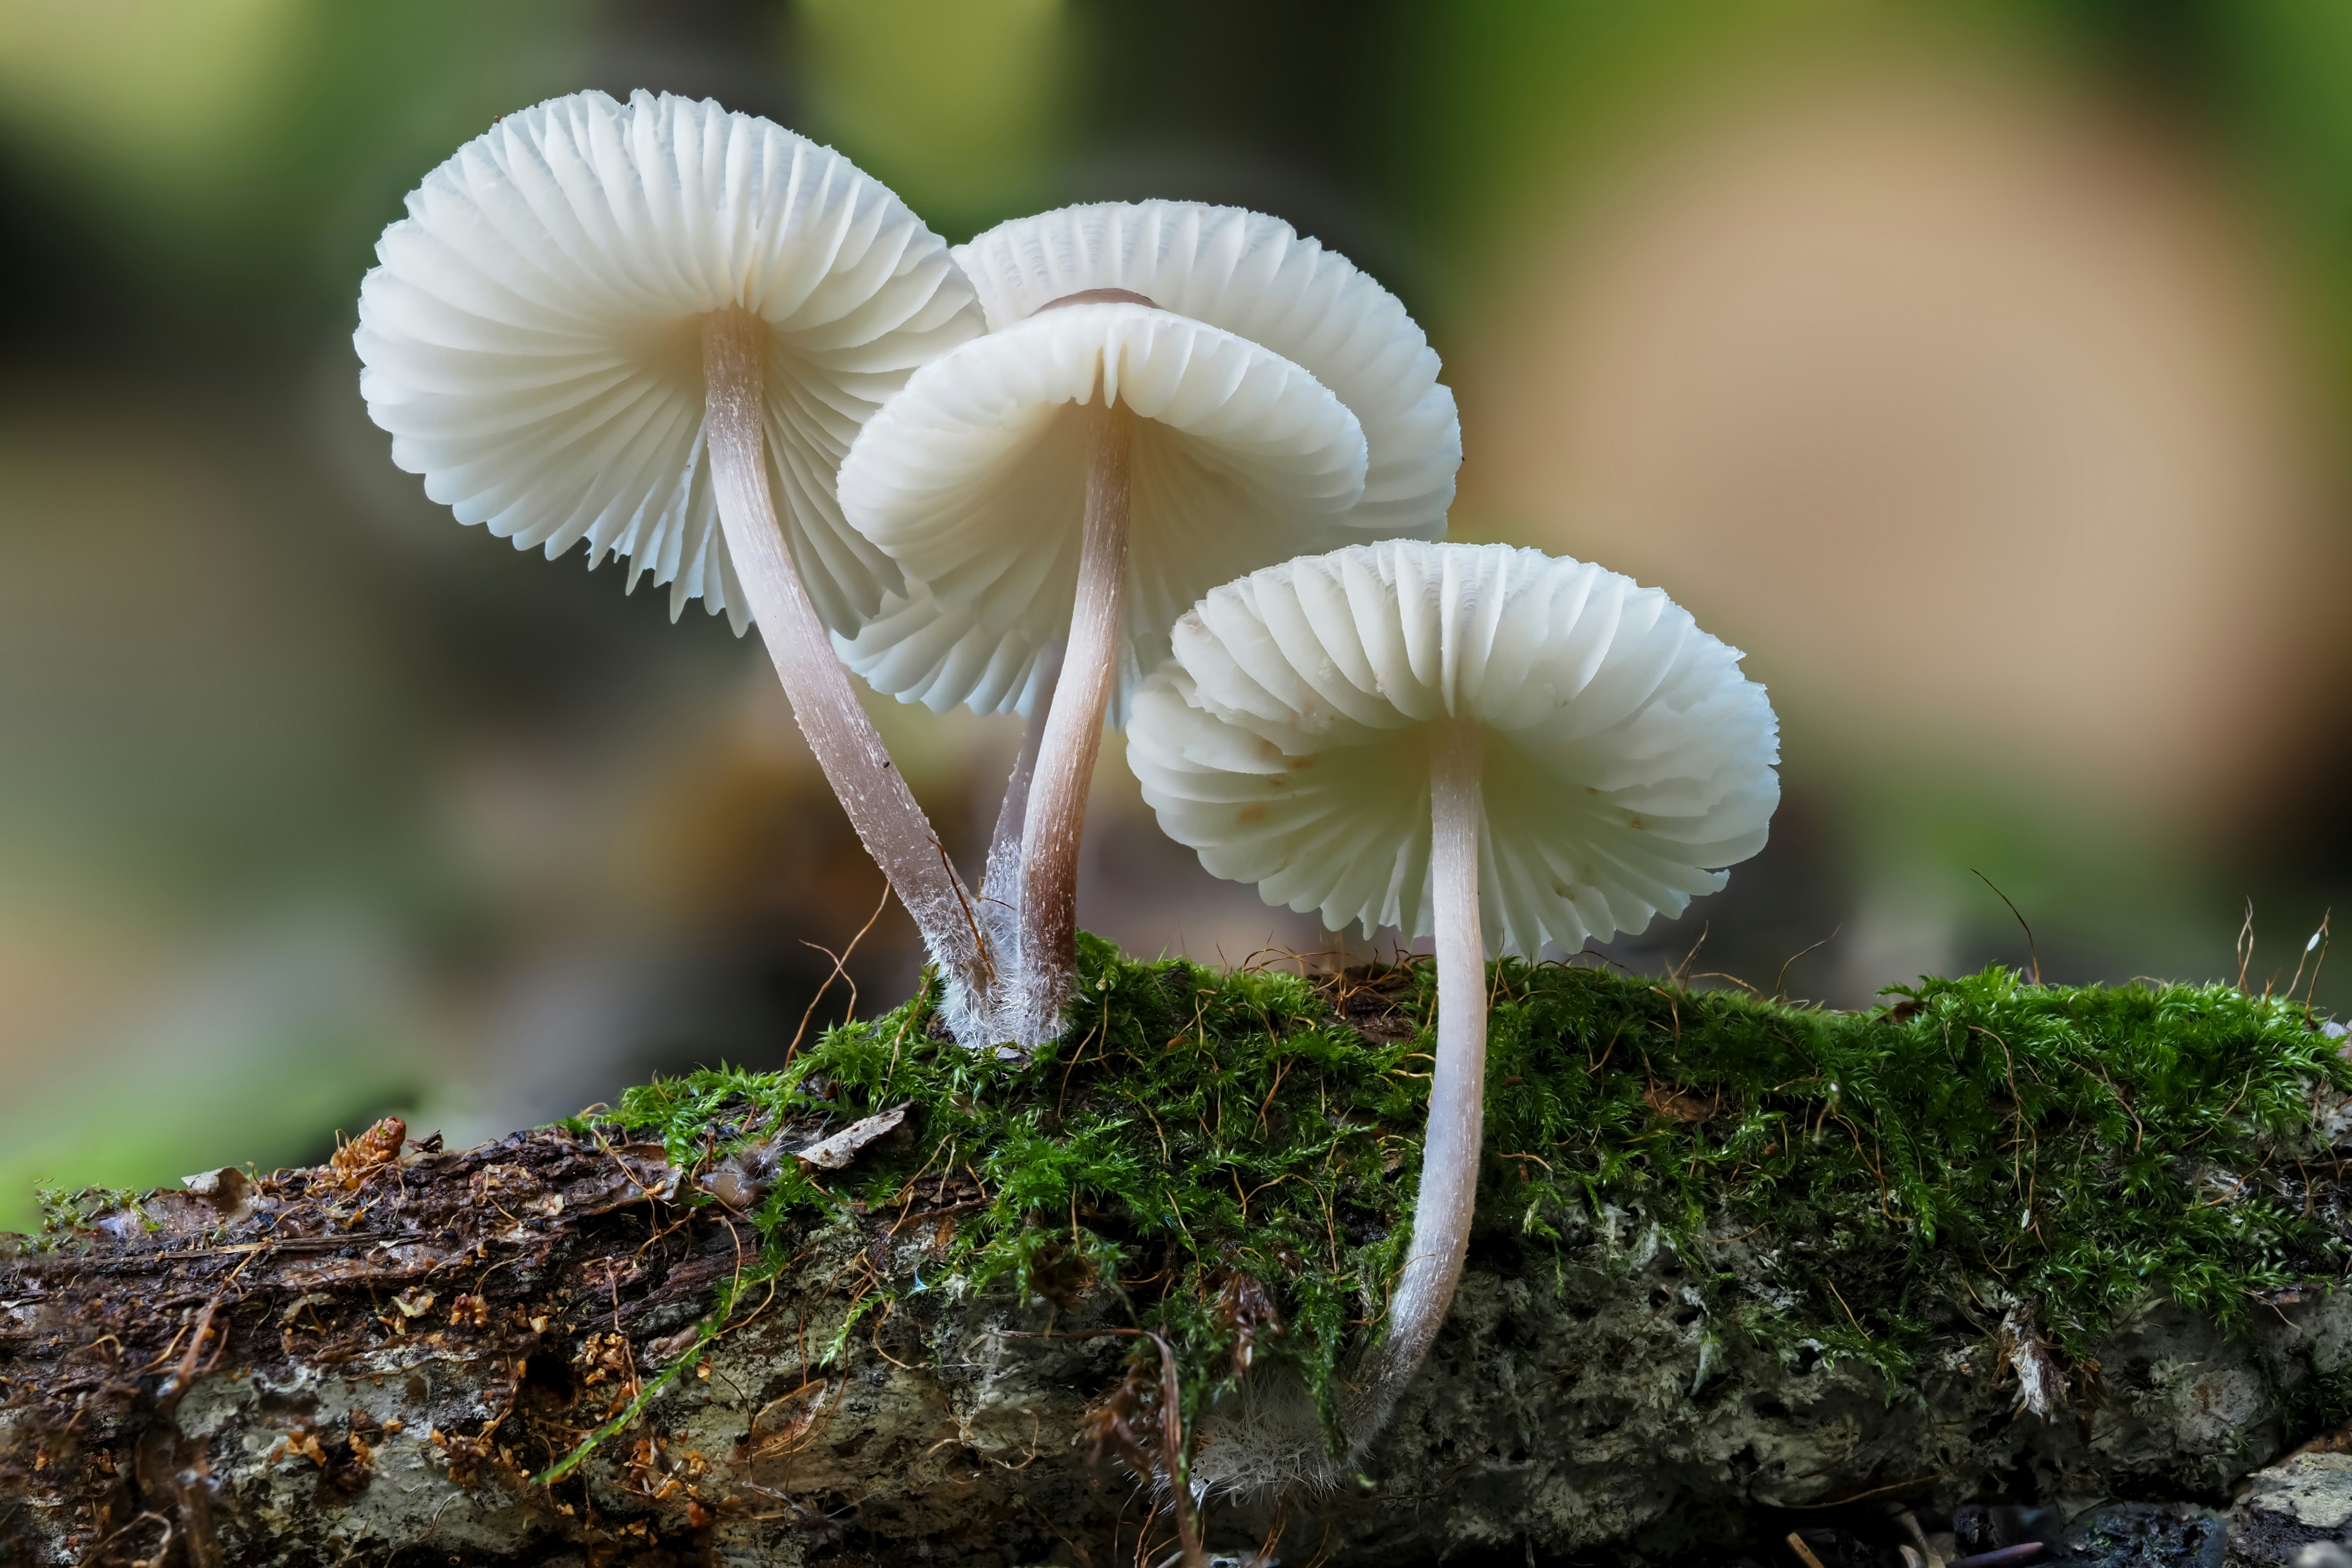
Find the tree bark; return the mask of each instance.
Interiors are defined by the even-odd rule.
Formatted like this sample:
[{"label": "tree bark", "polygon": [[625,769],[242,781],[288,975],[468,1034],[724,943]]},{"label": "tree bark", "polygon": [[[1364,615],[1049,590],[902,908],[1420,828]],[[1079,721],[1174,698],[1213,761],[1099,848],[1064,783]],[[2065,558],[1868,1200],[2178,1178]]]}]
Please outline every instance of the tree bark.
[{"label": "tree bark", "polygon": [[[785,1268],[713,1320],[720,1294],[761,1269],[751,1224],[695,1193],[657,1146],[548,1129],[466,1152],[401,1150],[387,1132],[351,1146],[334,1165],[100,1205],[0,1257],[0,1563],[1126,1563],[1164,1556],[1176,1532],[1150,1487],[1076,1443],[1085,1408],[1118,1382],[1129,1341],[1084,1331],[1125,1321],[1108,1290],[1059,1308],[1000,1293],[957,1300],[927,1275],[978,1196],[958,1185],[800,1237]],[[1448,1323],[1358,1484],[1314,1496],[1211,1497],[1203,1519],[1211,1550],[1340,1564],[1549,1560],[1639,1543],[1649,1556],[1757,1534],[1853,1498],[1959,1500],[1996,1484],[2013,1494],[2220,1496],[2288,1445],[2317,1380],[2352,1343],[2352,1310],[2340,1294],[2263,1309],[2236,1339],[2158,1300],[2099,1348],[2095,1378],[2042,1420],[2018,1408],[2040,1353],[2029,1314],[1999,1334],[1945,1332],[1910,1386],[1889,1389],[1871,1367],[1769,1356],[1698,1305],[1692,1268],[1760,1276],[1769,1229],[1681,1259],[1643,1215],[1612,1211],[1568,1240],[1567,1258],[1520,1246],[1507,1213],[1481,1226]],[[571,1474],[535,1481],[601,1426],[630,1417]],[[717,1332],[691,1370],[655,1385],[708,1332]],[[1213,1426],[1200,1472],[1216,1473]]]}]

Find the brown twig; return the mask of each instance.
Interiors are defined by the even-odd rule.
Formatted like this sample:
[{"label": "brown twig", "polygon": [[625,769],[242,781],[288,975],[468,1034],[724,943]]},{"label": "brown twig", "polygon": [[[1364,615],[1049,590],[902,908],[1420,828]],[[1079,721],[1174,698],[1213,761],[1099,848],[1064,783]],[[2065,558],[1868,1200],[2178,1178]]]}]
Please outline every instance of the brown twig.
[{"label": "brown twig", "polygon": [[1783,999],[1785,977],[1788,971],[1798,960],[1834,941],[1843,931],[1842,921],[1830,935],[1791,955],[1783,964],[1776,978],[1775,988],[1771,998],[1775,1003]]},{"label": "brown twig", "polygon": [[1790,1531],[1786,1538],[1787,1544],[1806,1568],[1823,1568],[1823,1564],[1796,1531]]},{"label": "brown twig", "polygon": [[[173,1371],[169,1390],[160,1396],[158,1403],[165,1409],[175,1408],[179,1401],[198,1376],[197,1363],[207,1336],[211,1334],[215,1313],[225,1299],[225,1292],[214,1296],[203,1308],[195,1322],[194,1334],[181,1361]],[[217,1363],[221,1351],[226,1348],[226,1334],[225,1329],[205,1372]]]},{"label": "brown twig", "polygon": [[818,943],[803,942],[804,945],[824,953],[833,960],[833,969],[812,999],[784,1056],[783,1065],[789,1066],[803,1037],[811,1018],[835,977],[842,978],[849,984],[851,990],[850,1013],[854,1018],[856,1001],[856,983],[845,975],[845,963],[879,917],[892,894],[887,880],[882,896],[869,918],[838,956]]},{"label": "brown twig", "polygon": [[2037,945],[2030,926],[2015,904],[1980,871],[1971,868],[1972,874],[1977,875],[2009,908],[2018,921],[2027,938],[2032,968],[2032,983],[2038,986],[2042,983]]}]

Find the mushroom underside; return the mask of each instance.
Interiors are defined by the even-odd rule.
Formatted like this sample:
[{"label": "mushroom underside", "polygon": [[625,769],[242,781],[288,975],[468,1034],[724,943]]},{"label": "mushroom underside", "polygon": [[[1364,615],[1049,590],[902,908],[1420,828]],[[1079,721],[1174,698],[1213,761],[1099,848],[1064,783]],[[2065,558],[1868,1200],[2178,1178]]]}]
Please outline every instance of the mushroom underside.
[{"label": "mushroom underside", "polygon": [[[1412,939],[1434,931],[1430,880],[1430,725],[1415,724],[1296,754],[1220,721],[1172,711],[1157,719],[1149,736],[1130,736],[1130,759],[1166,831],[1195,848],[1213,875],[1257,885],[1266,902],[1318,913],[1329,928],[1393,929]],[[1486,731],[1479,844],[1481,913],[1490,953],[1539,954],[1548,942],[1574,952],[1593,937],[1641,931],[1657,912],[1677,917],[1693,898],[1721,889],[1726,866],[1760,847],[1761,815],[1746,813],[1727,826],[1717,812],[1680,816],[1657,808],[1675,781],[1611,791],[1560,774],[1508,732],[1482,726]],[[1180,694],[1153,683],[1137,701],[1186,708]],[[1164,743],[1170,730],[1184,734],[1181,750]]]},{"label": "mushroom underside", "polygon": [[717,311],[745,311],[769,325],[767,405],[771,485],[810,597],[831,627],[848,631],[902,584],[895,567],[841,519],[832,477],[858,426],[920,364],[982,330],[976,300],[942,244],[893,195],[832,152],[766,121],[669,95],[582,92],[508,115],[428,174],[383,236],[362,289],[356,342],[370,416],[394,437],[394,458],[464,521],[557,556],[585,542],[592,556],[627,555],[632,586],[648,573],[669,588],[673,616],[697,595],[744,630],[750,616],[717,517],[709,476],[699,344],[702,324]]},{"label": "mushroom underside", "polygon": [[1024,710],[1034,695],[1027,664],[1037,649],[1066,637],[1078,593],[1088,453],[1107,410],[1119,421],[1129,450],[1122,648],[1110,708],[1117,723],[1134,684],[1167,653],[1167,628],[1200,596],[1222,582],[1289,556],[1357,540],[1350,511],[1363,492],[1364,437],[1352,414],[1302,369],[1243,339],[1145,305],[1073,303],[964,346],[928,366],[864,430],[842,468],[841,497],[848,521],[898,563],[912,585],[854,637],[844,638],[843,656],[881,690],[940,710],[965,701],[981,710]]},{"label": "mushroom underside", "polygon": [[[890,546],[910,582],[839,646],[845,661],[877,689],[940,711],[965,703],[982,712],[1030,711],[1039,654],[1067,638],[1076,594],[1085,506],[1083,484],[1091,405],[1066,404],[1024,413],[992,461],[952,489],[934,492],[934,519],[920,535],[895,535]],[[1120,660],[1108,717],[1123,726],[1128,695],[1169,653],[1169,627],[1208,589],[1264,564],[1274,551],[1309,552],[1349,542],[1353,531],[1312,513],[1301,516],[1293,500],[1270,485],[1263,468],[1209,440],[1120,411],[1130,426],[1132,489]]]}]

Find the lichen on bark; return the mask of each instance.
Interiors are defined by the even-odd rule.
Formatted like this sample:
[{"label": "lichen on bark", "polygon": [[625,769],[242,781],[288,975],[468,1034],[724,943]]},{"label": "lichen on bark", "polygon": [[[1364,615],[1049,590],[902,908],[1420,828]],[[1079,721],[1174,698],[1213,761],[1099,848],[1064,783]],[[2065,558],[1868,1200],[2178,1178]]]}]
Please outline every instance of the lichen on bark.
[{"label": "lichen on bark", "polygon": [[[935,993],[835,1031],[774,1074],[714,1070],[644,1087],[571,1123],[464,1152],[355,1147],[331,1166],[187,1193],[62,1198],[0,1275],[0,1561],[321,1561],[419,1546],[460,1562],[616,1561],[656,1551],[766,1561],[1107,1562],[1170,1530],[1148,1475],[1165,1453],[1107,1436],[1154,1431],[1155,1331],[1171,1348],[1201,1478],[1263,1480],[1262,1455],[1324,1447],[1332,1386],[1376,1328],[1412,1208],[1433,982],[1417,964],[1318,975],[1129,963],[1088,942],[1069,1034],[1027,1058],[963,1051],[935,1026]],[[1870,1015],[1843,1015],[1581,966],[1503,963],[1495,970],[1487,1148],[1470,1270],[1448,1329],[1360,1485],[1210,1500],[1217,1542],[1315,1540],[1342,1561],[1414,1562],[1472,1544],[1670,1555],[1769,1511],[1874,1489],[2160,1483],[2213,1494],[2307,1430],[2352,1416],[2351,1319],[2334,1294],[2352,1234],[2336,1152],[2352,1075],[2304,1007],[2216,986],[2045,988],[2002,971],[1924,984]]]}]

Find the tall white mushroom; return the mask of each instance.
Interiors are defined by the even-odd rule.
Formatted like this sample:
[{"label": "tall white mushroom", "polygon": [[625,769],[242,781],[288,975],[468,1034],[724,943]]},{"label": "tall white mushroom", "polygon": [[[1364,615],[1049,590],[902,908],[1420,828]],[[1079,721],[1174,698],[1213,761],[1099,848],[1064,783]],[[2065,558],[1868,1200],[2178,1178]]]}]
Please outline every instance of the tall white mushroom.
[{"label": "tall white mushroom", "polygon": [[1779,797],[1777,722],[1763,688],[1739,674],[1740,653],[1704,632],[1663,593],[1597,566],[1518,548],[1394,541],[1288,562],[1215,589],[1174,626],[1172,658],[1138,690],[1129,725],[1129,759],[1162,827],[1220,877],[1256,884],[1266,901],[1315,911],[1335,931],[1353,922],[1435,937],[1439,1037],[1411,1250],[1390,1303],[1388,1331],[1365,1364],[1349,1424],[1359,1450],[1376,1434],[1444,1321],[1465,1254],[1480,1155],[1486,1026],[1486,958],[1636,931],[1726,883],[1723,868],[1759,851]]},{"label": "tall white mushroom", "polygon": [[934,707],[1028,713],[1034,732],[1009,790],[984,896],[1017,937],[1031,1004],[1025,1038],[1055,1034],[1074,958],[1076,868],[1084,804],[1105,721],[1122,721],[1128,692],[1166,654],[1168,627],[1209,586],[1291,555],[1374,537],[1442,533],[1461,452],[1454,405],[1424,336],[1394,297],[1349,262],[1266,216],[1194,204],[1152,202],[1072,207],[1003,225],[954,252],[976,288],[992,332],[926,366],[858,437],[842,470],[844,513],[904,568],[910,585],[843,647],[845,658],[879,689]]},{"label": "tall white mushroom", "polygon": [[592,567],[606,554],[630,558],[629,587],[647,574],[669,586],[672,618],[696,595],[740,631],[755,617],[803,731],[854,825],[942,964],[966,1026],[991,983],[992,963],[961,885],[854,694],[827,634],[853,635],[904,583],[894,563],[842,520],[834,488],[838,465],[860,425],[919,365],[982,331],[975,296],[944,246],[897,197],[835,153],[763,120],[672,96],[638,92],[625,105],[593,90],[556,99],[503,119],[427,175],[385,233],[362,288],[356,343],[370,416],[394,437],[393,458],[459,518],[554,558],[584,541]]}]

